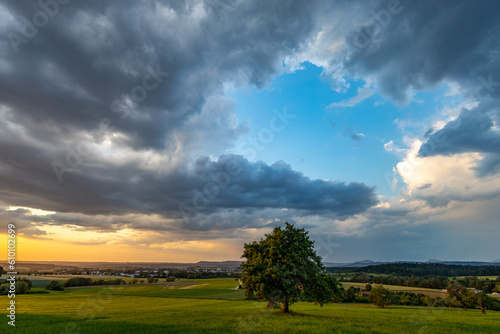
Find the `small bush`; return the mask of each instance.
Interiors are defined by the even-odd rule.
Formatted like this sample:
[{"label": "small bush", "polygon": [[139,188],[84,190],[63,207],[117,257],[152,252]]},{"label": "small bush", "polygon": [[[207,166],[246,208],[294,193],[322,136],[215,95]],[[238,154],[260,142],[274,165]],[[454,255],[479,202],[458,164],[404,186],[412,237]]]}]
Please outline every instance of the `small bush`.
[{"label": "small bush", "polygon": [[46,288],[46,290],[63,291],[64,291],[64,287],[62,282],[57,280],[52,280]]},{"label": "small bush", "polygon": [[10,284],[5,283],[1,285],[0,286],[0,295],[7,295],[9,290]]},{"label": "small bush", "polygon": [[150,283],[156,283],[158,282],[158,278],[150,277],[149,276],[147,280],[149,284]]}]

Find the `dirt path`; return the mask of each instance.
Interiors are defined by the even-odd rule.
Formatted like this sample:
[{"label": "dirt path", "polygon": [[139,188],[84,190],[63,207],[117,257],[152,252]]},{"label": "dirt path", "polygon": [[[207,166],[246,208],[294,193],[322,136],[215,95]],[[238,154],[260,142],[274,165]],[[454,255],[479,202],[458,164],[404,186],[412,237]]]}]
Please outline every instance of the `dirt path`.
[{"label": "dirt path", "polygon": [[208,283],[203,283],[205,284],[192,284],[194,285],[186,286],[178,289],[188,289],[192,288],[196,286],[199,286],[208,285]]}]

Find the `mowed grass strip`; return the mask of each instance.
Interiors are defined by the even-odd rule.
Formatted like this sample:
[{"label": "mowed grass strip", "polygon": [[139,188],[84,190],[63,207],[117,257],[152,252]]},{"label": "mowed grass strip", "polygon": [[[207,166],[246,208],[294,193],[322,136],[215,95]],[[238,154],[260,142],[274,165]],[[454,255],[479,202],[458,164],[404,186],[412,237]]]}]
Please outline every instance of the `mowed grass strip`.
[{"label": "mowed grass strip", "polygon": [[[458,312],[445,309],[434,309],[431,313],[425,308],[401,308],[381,309],[366,305],[326,305],[322,308],[308,303],[297,303],[292,306],[293,314],[282,314],[275,310],[266,310],[263,302],[175,298],[162,298],[122,295],[125,290],[107,294],[86,289],[84,293],[73,293],[45,296],[30,295],[18,296],[16,331],[20,333],[197,333],[277,333],[281,332],[298,333],[482,333],[497,333],[500,326],[500,314],[496,312],[488,312],[485,316],[474,310]],[[0,326],[3,334],[7,326],[5,320]],[[8,300],[3,297],[0,302]]]},{"label": "mowed grass strip", "polygon": [[182,279],[179,281],[185,282],[189,282],[199,284],[198,286],[193,286],[192,289],[233,289],[237,288],[239,284],[238,280],[226,278],[218,278],[214,279]]},{"label": "mowed grass strip", "polygon": [[203,288],[195,289],[195,287],[187,289],[177,286],[174,290],[164,285],[152,285],[150,286],[124,286],[123,295],[158,297],[171,298],[199,298],[218,299],[239,300],[243,300],[244,296],[244,291],[242,290],[220,289],[208,288]]}]

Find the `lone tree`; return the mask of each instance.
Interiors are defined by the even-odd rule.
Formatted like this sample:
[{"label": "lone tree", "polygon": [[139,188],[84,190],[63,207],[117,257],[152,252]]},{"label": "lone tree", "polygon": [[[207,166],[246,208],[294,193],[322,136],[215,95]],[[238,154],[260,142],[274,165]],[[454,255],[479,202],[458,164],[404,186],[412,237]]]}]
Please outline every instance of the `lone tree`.
[{"label": "lone tree", "polygon": [[266,234],[265,238],[245,245],[242,257],[247,259],[242,265],[243,273],[241,278],[245,291],[246,297],[268,301],[268,309],[282,303],[281,312],[288,313],[290,305],[299,300],[314,302],[322,307],[324,303],[338,301],[339,291],[339,284],[335,278],[326,274],[325,269],[321,262],[321,257],[316,254],[313,248],[314,242],[309,239],[308,232],[303,229],[296,228],[290,224],[286,223],[286,228],[276,227],[271,234]]}]

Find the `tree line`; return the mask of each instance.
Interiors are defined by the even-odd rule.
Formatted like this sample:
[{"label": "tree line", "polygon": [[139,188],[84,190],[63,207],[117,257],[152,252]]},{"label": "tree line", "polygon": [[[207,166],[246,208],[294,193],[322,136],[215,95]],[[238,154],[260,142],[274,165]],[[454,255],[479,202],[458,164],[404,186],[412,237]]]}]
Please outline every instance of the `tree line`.
[{"label": "tree line", "polygon": [[[352,286],[344,290],[341,298],[342,302],[355,303],[372,303],[379,307],[386,307],[395,305],[412,306],[427,306],[430,311],[432,307],[448,307],[452,310],[457,309],[465,309],[480,309],[484,315],[486,309],[500,311],[500,301],[488,296],[483,292],[476,292],[463,286],[459,282],[449,286],[447,290],[447,296],[444,298],[439,297],[433,298],[427,295],[421,293],[405,292],[393,292],[381,285],[372,286],[371,284],[367,284],[365,289],[357,288]],[[369,294],[363,294],[363,291],[369,292]]]},{"label": "tree line", "polygon": [[441,276],[429,277],[414,277],[416,276],[405,277],[389,275],[375,276],[376,275],[357,274],[357,273],[350,277],[341,277],[339,281],[349,282],[366,283],[403,286],[438,289],[447,289],[450,280],[446,277]]},{"label": "tree line", "polygon": [[[18,279],[16,280],[15,285],[15,293],[16,295],[21,294],[29,294],[33,284],[31,280],[28,279],[23,277],[24,278]],[[8,283],[5,279],[1,279],[3,280],[0,280],[0,295],[6,295],[9,293],[10,289],[10,283]]]},{"label": "tree line", "polygon": [[172,269],[169,273],[177,278],[198,279],[221,278],[240,278],[240,273],[236,272],[219,272],[205,271],[195,272],[179,269]]},{"label": "tree line", "polygon": [[500,276],[496,280],[480,279],[476,277],[467,277],[460,279],[453,280],[443,276],[427,277],[414,277],[416,276],[405,277],[390,275],[382,275],[380,276],[357,273],[349,277],[339,277],[340,282],[346,282],[367,283],[389,285],[437,289],[447,289],[450,284],[457,282],[468,288],[473,288],[484,291],[485,293],[500,292]]},{"label": "tree line", "polygon": [[346,267],[328,267],[327,270],[330,273],[337,273],[354,272],[361,273],[382,274],[400,276],[414,276],[418,277],[433,276],[445,276],[449,277],[464,276],[500,276],[500,266],[488,265],[482,266],[462,265],[431,263],[389,263],[385,264],[373,265],[358,268]]}]

